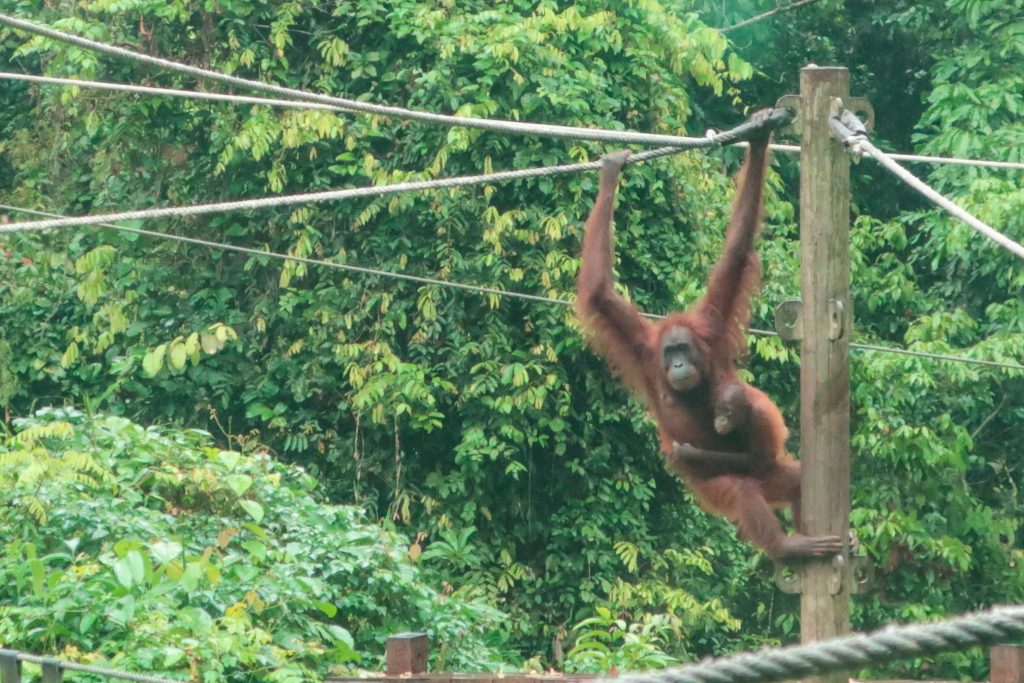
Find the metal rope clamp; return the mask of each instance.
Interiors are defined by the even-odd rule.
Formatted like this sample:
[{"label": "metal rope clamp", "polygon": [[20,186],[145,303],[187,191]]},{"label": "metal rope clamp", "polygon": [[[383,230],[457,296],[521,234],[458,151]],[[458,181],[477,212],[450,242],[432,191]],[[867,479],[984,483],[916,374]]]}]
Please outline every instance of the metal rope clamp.
[{"label": "metal rope clamp", "polygon": [[[874,110],[869,100],[863,97],[851,97],[846,101],[850,111],[863,114],[864,118],[864,124],[851,112],[850,116],[859,123],[864,130],[865,135],[874,130],[875,116]],[[799,113],[801,105],[800,95],[791,94],[782,96],[777,102],[775,106],[780,108],[785,107],[797,113],[790,125],[792,132],[799,136],[801,132],[802,124]],[[833,105],[833,112],[837,101],[841,111],[844,103],[837,98]]]}]

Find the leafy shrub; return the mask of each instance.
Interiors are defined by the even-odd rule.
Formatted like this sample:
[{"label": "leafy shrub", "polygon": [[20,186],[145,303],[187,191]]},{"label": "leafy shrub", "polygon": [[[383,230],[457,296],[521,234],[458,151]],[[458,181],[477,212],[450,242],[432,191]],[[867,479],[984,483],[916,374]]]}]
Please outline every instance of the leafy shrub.
[{"label": "leafy shrub", "polygon": [[45,409],[29,419],[15,421],[18,431],[0,442],[0,526],[7,531],[0,560],[0,640],[10,647],[92,661],[105,660],[122,668],[183,673],[209,683],[232,680],[313,681],[338,668],[374,665],[389,632],[424,628],[452,666],[499,666],[499,611],[481,604],[441,595],[427,586],[407,557],[408,541],[365,521],[357,507],[322,504],[312,493],[317,482],[298,468],[282,466],[263,453],[245,454],[215,448],[204,431],[144,428],[120,417],[88,418],[77,411]]}]

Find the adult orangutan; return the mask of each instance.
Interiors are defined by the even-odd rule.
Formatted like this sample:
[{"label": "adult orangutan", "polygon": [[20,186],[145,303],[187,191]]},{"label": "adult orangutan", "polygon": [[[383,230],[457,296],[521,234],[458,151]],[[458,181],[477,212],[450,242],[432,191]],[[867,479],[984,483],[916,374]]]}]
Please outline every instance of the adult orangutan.
[{"label": "adult orangutan", "polygon": [[[786,429],[779,409],[765,394],[739,381],[733,362],[744,352],[751,293],[760,283],[760,264],[753,244],[761,218],[770,131],[762,129],[751,139],[721,258],[710,273],[706,296],[688,311],[672,313],[654,324],[614,291],[612,223],[617,178],[630,152],[611,153],[603,158],[598,195],[585,227],[581,267],[578,275],[576,308],[591,347],[610,364],[621,380],[645,402],[658,426],[661,451],[667,465],[691,487],[702,506],[724,516],[737,526],[740,537],[763,548],[773,560],[792,560],[838,553],[843,545],[837,536],[785,535],[771,507],[791,505],[799,516],[800,466],[784,452]],[[715,431],[716,408],[747,411],[723,433]],[[766,121],[770,110],[755,114],[755,121]],[[771,444],[771,453],[750,444]]]}]

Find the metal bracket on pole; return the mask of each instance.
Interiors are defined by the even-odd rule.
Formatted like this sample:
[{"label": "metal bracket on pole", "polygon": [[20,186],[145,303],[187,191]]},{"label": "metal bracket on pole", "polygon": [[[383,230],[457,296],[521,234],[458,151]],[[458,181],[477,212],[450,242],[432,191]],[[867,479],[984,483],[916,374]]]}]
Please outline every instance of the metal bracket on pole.
[{"label": "metal bracket on pole", "polygon": [[[867,556],[849,556],[849,563],[840,555],[835,555],[832,561],[828,584],[829,592],[833,596],[842,594],[845,586],[850,595],[859,595],[868,593],[875,584],[875,566]],[[776,564],[774,574],[774,581],[778,589],[784,594],[801,594],[803,590],[803,568]]]},{"label": "metal bracket on pole", "polygon": [[850,576],[851,594],[865,594],[873,588],[875,581],[875,566],[868,556],[855,556],[851,558]]},{"label": "metal bracket on pole", "polygon": [[802,305],[799,299],[785,300],[777,306],[775,312],[774,326],[781,339],[786,342],[793,342],[800,341],[803,337],[803,328]]},{"label": "metal bracket on pole", "polygon": [[874,131],[875,115],[873,107],[868,99],[863,97],[848,97],[846,103],[848,109],[855,114],[862,114],[867,134]]},{"label": "metal bracket on pole", "polygon": [[[845,103],[847,108],[854,114],[862,115],[865,133],[870,133],[874,131],[875,113],[870,101],[863,97],[848,97]],[[798,137],[802,132],[802,123],[800,115],[801,105],[800,95],[788,94],[779,98],[775,106],[779,108],[787,108],[797,113],[794,119],[787,128],[793,131]]]},{"label": "metal bracket on pole", "polygon": [[776,585],[780,591],[786,594],[798,594],[802,593],[803,583],[802,570],[798,567],[792,567],[776,563],[774,575],[774,580]]},{"label": "metal bracket on pole", "polygon": [[[775,312],[774,326],[781,339],[786,342],[794,342],[802,340],[804,335],[804,326],[802,304],[799,299],[784,301],[777,306]],[[828,303],[829,323],[828,337],[830,341],[836,341],[844,337],[846,323],[843,302],[835,299],[830,299]]]},{"label": "metal bracket on pole", "polygon": [[801,103],[800,96],[795,94],[789,94],[779,98],[776,103],[776,108],[786,108],[796,113],[788,128],[799,137],[801,130],[801,122],[800,115]]},{"label": "metal bracket on pole", "polygon": [[829,340],[836,341],[842,338],[844,334],[845,322],[844,307],[842,301],[834,299],[830,299],[828,303],[829,321]]}]

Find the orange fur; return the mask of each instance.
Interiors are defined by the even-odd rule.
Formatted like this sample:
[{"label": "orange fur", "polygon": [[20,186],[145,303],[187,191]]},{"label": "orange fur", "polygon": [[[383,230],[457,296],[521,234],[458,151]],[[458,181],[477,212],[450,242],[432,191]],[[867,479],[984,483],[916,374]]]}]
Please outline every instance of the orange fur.
[{"label": "orange fur", "polygon": [[[800,481],[799,464],[783,451],[787,433],[779,408],[763,392],[744,384],[744,399],[752,405],[750,424],[732,434],[720,435],[714,429],[713,401],[718,387],[739,382],[733,362],[745,351],[745,334],[750,312],[750,296],[760,283],[760,263],[753,246],[762,210],[762,191],[768,159],[767,138],[751,142],[721,258],[709,274],[707,294],[693,309],[671,314],[654,324],[641,316],[639,310],[614,291],[612,222],[615,191],[623,154],[606,157],[597,199],[586,225],[577,288],[576,308],[591,347],[608,362],[621,381],[643,399],[657,423],[662,453],[667,465],[690,486],[705,509],[723,515],[738,526],[740,536],[763,547],[771,557],[784,556],[787,539],[770,507],[792,505],[799,514]],[[668,384],[662,359],[663,339],[668,330],[680,327],[689,328],[700,356],[695,364],[703,380],[694,390],[676,391]],[[676,442],[709,451],[753,454],[759,463],[753,472],[723,471],[721,467],[700,468],[674,454]]]}]

